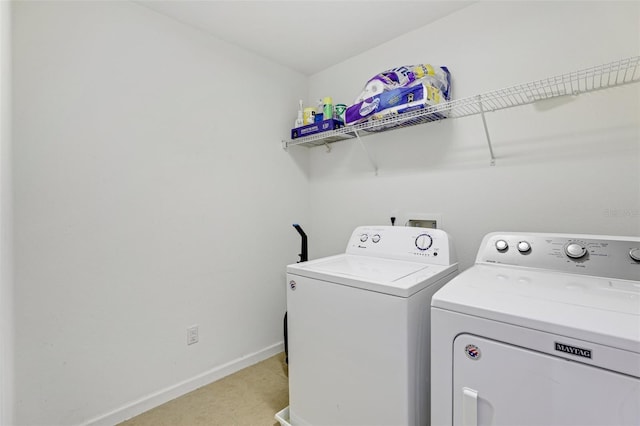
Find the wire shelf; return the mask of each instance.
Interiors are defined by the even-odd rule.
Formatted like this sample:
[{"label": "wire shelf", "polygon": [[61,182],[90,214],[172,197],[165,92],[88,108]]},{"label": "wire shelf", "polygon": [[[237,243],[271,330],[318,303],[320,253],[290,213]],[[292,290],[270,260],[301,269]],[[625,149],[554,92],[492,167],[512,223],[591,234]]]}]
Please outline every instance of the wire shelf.
[{"label": "wire shelf", "polygon": [[282,142],[284,148],[297,145],[308,146],[326,145],[330,143],[363,135],[423,124],[444,119],[459,118],[534,103],[541,100],[565,96],[573,96],[585,93],[633,83],[640,81],[640,56],[636,56],[572,72],[488,92],[470,97],[452,100],[445,103],[410,112],[368,121],[334,130]]}]

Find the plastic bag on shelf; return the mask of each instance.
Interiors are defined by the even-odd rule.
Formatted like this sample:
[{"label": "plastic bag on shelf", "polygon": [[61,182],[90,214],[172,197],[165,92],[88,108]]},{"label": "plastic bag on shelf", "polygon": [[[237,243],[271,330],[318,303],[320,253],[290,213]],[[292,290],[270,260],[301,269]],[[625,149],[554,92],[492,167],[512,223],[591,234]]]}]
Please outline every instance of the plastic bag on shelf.
[{"label": "plastic bag on shelf", "polygon": [[[347,125],[355,124],[375,117],[381,117],[386,109],[391,109],[396,114],[400,111],[408,111],[435,105],[450,99],[450,73],[446,67],[434,67],[428,64],[418,64],[420,65],[403,66],[384,71],[369,79],[360,95],[356,98],[355,103],[346,109],[345,120]],[[412,88],[418,88],[423,89],[416,91]]]}]

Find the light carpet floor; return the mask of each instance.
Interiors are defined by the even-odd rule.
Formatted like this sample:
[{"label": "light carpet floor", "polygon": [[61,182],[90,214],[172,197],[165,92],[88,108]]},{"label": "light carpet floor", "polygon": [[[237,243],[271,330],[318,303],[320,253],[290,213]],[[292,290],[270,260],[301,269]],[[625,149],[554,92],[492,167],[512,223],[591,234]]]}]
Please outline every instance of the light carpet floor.
[{"label": "light carpet floor", "polygon": [[267,426],[280,425],[273,416],[288,405],[288,388],[287,367],[284,361],[284,353],[281,353],[187,394],[124,422],[119,426],[214,426]]}]

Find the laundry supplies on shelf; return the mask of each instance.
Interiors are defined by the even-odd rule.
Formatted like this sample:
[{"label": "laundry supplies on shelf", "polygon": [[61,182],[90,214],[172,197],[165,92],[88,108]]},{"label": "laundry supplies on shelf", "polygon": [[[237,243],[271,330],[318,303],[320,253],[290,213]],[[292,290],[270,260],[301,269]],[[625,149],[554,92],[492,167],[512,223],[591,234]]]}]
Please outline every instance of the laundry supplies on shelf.
[{"label": "laundry supplies on shelf", "polygon": [[[379,119],[412,111],[439,104],[450,99],[450,73],[446,67],[436,67],[426,64],[403,66],[382,72],[371,78],[353,104],[346,109],[345,120],[347,126],[372,119]],[[438,119],[446,118],[443,114],[439,114]]]},{"label": "laundry supplies on shelf", "polygon": [[[331,97],[325,97],[318,101],[316,108],[307,107],[303,109],[303,104],[300,100],[300,110],[298,113],[298,119],[295,123],[294,128],[291,129],[291,139],[295,139],[306,136],[337,129],[344,127],[344,118],[336,116],[333,102]],[[345,104],[338,104],[343,106]]]}]

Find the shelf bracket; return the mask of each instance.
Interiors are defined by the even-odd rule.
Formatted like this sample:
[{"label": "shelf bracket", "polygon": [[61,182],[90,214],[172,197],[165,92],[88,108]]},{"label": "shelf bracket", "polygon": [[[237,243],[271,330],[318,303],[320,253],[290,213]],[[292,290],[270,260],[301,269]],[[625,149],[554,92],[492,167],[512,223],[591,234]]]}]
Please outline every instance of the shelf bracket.
[{"label": "shelf bracket", "polygon": [[371,155],[362,141],[358,131],[356,129],[354,132],[358,141],[359,141],[360,145],[367,155],[369,160],[369,161],[374,169],[376,177],[378,174],[378,169],[377,165],[373,159]]},{"label": "shelf bracket", "polygon": [[487,141],[491,159],[490,164],[491,166],[495,166],[495,158],[487,125],[484,111],[482,103],[481,95],[477,96],[480,113],[482,120]]},{"label": "shelf bracket", "polygon": [[324,143],[326,150],[327,151],[325,152],[330,153],[332,149],[330,145],[326,142]]}]

